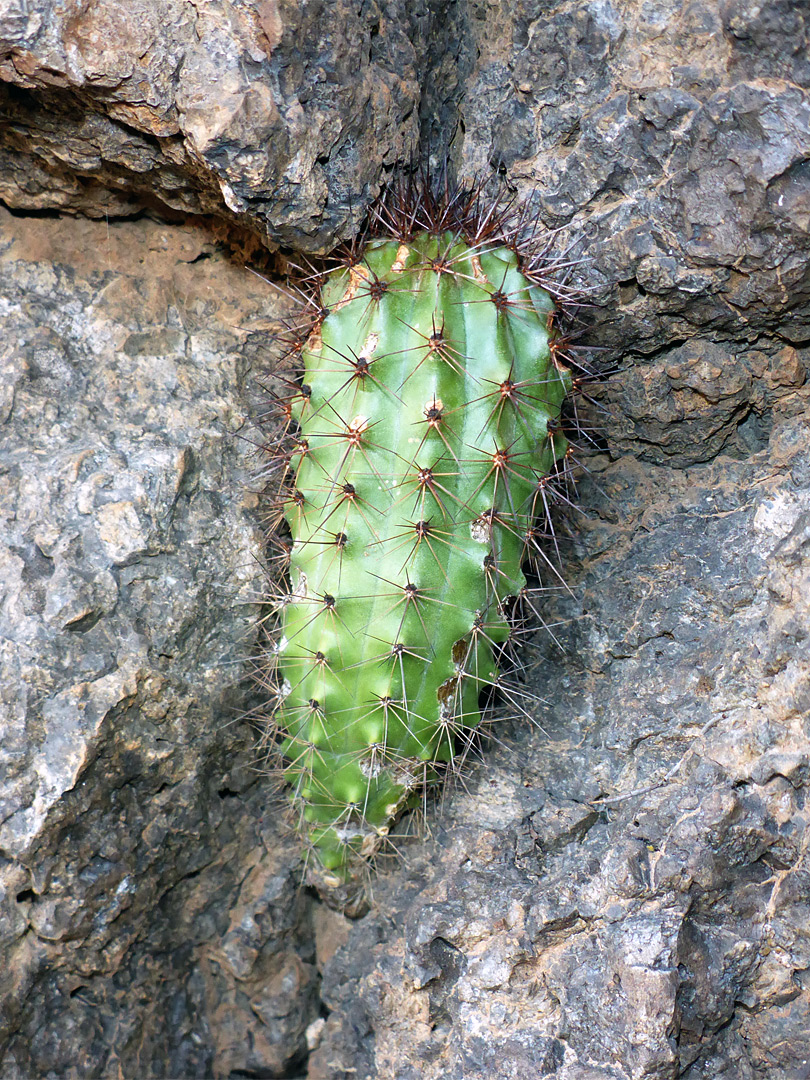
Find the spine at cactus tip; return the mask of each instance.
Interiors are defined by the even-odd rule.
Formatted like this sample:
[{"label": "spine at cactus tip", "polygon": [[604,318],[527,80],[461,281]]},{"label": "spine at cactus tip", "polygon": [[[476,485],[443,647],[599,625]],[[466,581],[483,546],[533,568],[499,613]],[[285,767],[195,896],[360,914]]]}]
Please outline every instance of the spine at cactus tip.
[{"label": "spine at cactus tip", "polygon": [[428,202],[432,213],[397,212],[381,216],[392,227],[322,278],[317,318],[299,352],[303,376],[287,406],[293,443],[286,456],[281,508],[290,530],[289,591],[280,599],[281,625],[275,648],[277,703],[273,716],[295,813],[328,885],[351,881],[381,845],[396,818],[453,765],[481,721],[479,695],[499,680],[498,658],[511,633],[510,612],[527,587],[523,566],[538,548],[537,516],[544,510],[548,480],[568,450],[559,415],[573,380],[557,359],[554,338],[555,302],[505,233],[469,209]]}]

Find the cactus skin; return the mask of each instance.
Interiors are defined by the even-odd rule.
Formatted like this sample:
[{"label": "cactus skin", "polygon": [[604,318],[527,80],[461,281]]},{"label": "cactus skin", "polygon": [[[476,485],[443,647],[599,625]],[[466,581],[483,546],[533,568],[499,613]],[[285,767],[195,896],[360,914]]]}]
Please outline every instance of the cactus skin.
[{"label": "cactus skin", "polygon": [[497,658],[512,629],[508,612],[527,587],[522,565],[537,549],[536,515],[544,509],[546,484],[568,448],[560,427],[560,408],[573,383],[569,371],[555,360],[554,299],[521,269],[521,258],[497,236],[484,241],[442,221],[430,231],[401,230],[399,236],[368,241],[359,257],[324,276],[320,299],[322,310],[301,352],[303,379],[287,410],[298,430],[287,458],[282,510],[291,530],[290,592],[281,599],[282,625],[276,651],[278,702],[274,717],[298,821],[321,866],[321,879],[333,887],[355,879],[382,843],[393,821],[458,760],[480,722],[479,692],[499,680]]}]

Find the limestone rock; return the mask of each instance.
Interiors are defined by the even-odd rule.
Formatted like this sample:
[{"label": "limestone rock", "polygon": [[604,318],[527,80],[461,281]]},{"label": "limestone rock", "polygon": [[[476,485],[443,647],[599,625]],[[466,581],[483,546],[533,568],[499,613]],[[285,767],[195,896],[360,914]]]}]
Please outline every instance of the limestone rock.
[{"label": "limestone rock", "polygon": [[305,1050],[304,1033],[316,1010],[315,975],[296,849],[278,835],[251,728],[238,721],[263,582],[246,388],[279,306],[271,289],[223,257],[198,227],[14,218],[4,209],[0,213],[0,303],[4,318],[2,445],[0,452],[0,581],[0,851],[0,1072],[4,1077],[108,1075],[117,1060],[129,1075],[183,1075],[285,1067]]},{"label": "limestone rock", "polygon": [[94,0],[89,4],[63,4],[50,0],[13,0],[0,15],[0,112],[5,122],[0,144],[0,196],[10,207],[76,211],[101,218],[132,214],[147,200],[184,213],[213,213],[246,223],[271,243],[312,251],[331,244],[338,229],[350,234],[367,202],[378,193],[383,171],[416,152],[418,94],[414,48],[407,34],[407,4],[328,0],[326,4],[271,0],[190,4],[178,0]]}]

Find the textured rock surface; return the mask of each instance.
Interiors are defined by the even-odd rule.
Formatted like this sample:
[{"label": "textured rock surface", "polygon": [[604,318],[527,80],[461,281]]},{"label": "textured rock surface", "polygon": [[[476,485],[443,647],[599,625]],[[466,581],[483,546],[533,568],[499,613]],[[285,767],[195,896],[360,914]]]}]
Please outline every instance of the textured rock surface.
[{"label": "textured rock surface", "polygon": [[303,1049],[303,1033],[316,1008],[307,904],[298,898],[297,852],[280,844],[267,810],[269,793],[252,768],[257,757],[249,729],[233,722],[244,703],[243,680],[261,581],[256,555],[260,545],[248,476],[250,445],[238,437],[246,422],[244,384],[272,312],[267,287],[220,256],[199,229],[15,218],[2,210],[0,229],[3,397],[0,462],[2,744],[0,748],[0,1072],[4,1076],[107,1076],[120,1064],[126,1075],[226,1075],[233,1069],[282,1069]]},{"label": "textured rock surface", "polygon": [[151,199],[179,211],[237,217],[271,241],[306,249],[330,246],[337,228],[348,229],[359,204],[378,192],[382,170],[416,151],[418,90],[405,1],[351,3],[347,0],[301,3],[286,0],[189,3],[181,0],[94,0],[90,3],[14,0],[0,14],[0,113],[5,122],[0,144],[0,196],[11,207],[31,209],[58,208],[102,217],[129,214]]},{"label": "textured rock surface", "polygon": [[[277,1075],[296,1070],[309,1021],[311,1080],[381,1077],[747,1080],[810,1077],[807,822],[809,677],[808,249],[810,154],[806,12],[791,2],[467,3],[350,5],[144,5],[132,51],[117,48],[113,4],[70,9],[22,3],[4,12],[2,197],[17,207],[125,214],[140,208],[145,188],[176,209],[239,215],[258,234],[308,250],[325,245],[420,130],[438,157],[446,144],[463,174],[496,169],[588,258],[575,273],[594,290],[588,338],[625,366],[601,391],[607,454],[592,460],[565,557],[575,597],[550,597],[546,614],[564,648],[539,638],[526,685],[540,730],[511,729],[432,823],[430,843],[404,845],[405,860],[377,883],[374,909],[347,934],[347,923],[295,893],[297,852],[279,841],[253,773],[249,732],[224,722],[245,705],[237,664],[257,582],[255,519],[243,505],[240,380],[267,324],[268,291],[215,257],[199,233],[140,222],[127,226],[3,218],[4,365],[4,461],[19,463],[1,495],[7,541],[4,662],[13,665],[3,748],[3,1075]],[[315,993],[318,971],[329,1016],[321,1029]],[[211,56],[223,77],[205,86]]]},{"label": "textured rock surface", "polygon": [[808,188],[810,184],[810,72],[807,12],[786,0],[683,3],[561,3],[539,9],[531,0],[517,0],[495,5],[482,1],[464,5],[468,46],[459,96],[464,135],[457,137],[455,151],[465,174],[500,165],[520,192],[537,205],[546,224],[588,235],[589,284],[604,287],[598,319],[600,343],[645,354],[707,333],[751,341],[778,321],[781,335],[793,343],[808,339]]}]

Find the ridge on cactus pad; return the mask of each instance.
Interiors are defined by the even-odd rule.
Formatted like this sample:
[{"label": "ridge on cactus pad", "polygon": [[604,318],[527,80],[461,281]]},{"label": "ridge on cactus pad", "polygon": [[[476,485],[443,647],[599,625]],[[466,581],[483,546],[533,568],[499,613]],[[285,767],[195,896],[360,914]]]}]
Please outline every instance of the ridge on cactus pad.
[{"label": "ridge on cactus pad", "polygon": [[274,652],[277,701],[273,716],[297,820],[320,866],[321,881],[337,886],[355,878],[382,844],[394,820],[461,758],[481,720],[479,694],[499,681],[498,658],[512,631],[510,612],[527,587],[522,566],[539,550],[537,519],[547,505],[547,485],[568,447],[560,422],[561,407],[572,386],[571,374],[557,359],[554,334],[556,304],[507,234],[457,199],[441,205],[428,198],[410,212],[383,210],[383,233],[321,278],[318,315],[300,349],[301,380],[286,407],[292,442],[285,454],[280,508],[290,528],[289,592],[280,599],[281,624]]}]

